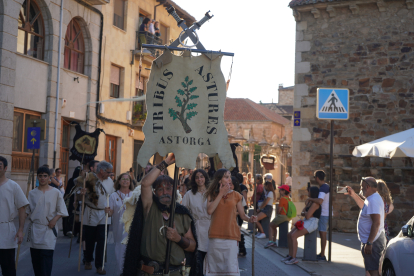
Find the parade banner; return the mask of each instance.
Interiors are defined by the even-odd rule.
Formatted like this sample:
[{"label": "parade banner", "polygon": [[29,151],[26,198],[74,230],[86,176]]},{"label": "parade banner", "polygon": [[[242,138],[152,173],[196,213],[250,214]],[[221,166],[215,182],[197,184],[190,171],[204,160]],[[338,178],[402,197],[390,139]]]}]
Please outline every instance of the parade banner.
[{"label": "parade banner", "polygon": [[236,167],[228,140],[228,134],[223,121],[224,107],[226,96],[226,83],[220,67],[221,55],[209,55],[192,56],[188,51],[182,56],[176,56],[166,49],[163,54],[153,62],[146,95],[147,117],[143,129],[145,140],[138,156],[138,163],[145,168],[149,158],[157,152],[162,156],[172,151],[175,155],[177,167],[196,168],[196,158],[199,153],[204,153],[211,157],[218,154],[223,166],[227,168]]},{"label": "parade banner", "polygon": [[99,139],[99,134],[104,131],[98,128],[94,132],[90,133],[83,131],[80,126],[78,122],[72,122],[72,124],[76,124],[75,128],[76,132],[75,136],[73,140],[73,146],[70,151],[71,153],[70,160],[77,160],[82,163],[86,164],[90,161],[94,160],[95,156],[97,155],[97,151]]}]

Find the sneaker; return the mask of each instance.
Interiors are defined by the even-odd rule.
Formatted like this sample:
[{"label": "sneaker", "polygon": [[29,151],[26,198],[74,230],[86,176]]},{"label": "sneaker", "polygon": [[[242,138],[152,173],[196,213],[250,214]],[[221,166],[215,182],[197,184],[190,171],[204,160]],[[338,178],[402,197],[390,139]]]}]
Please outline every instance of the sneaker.
[{"label": "sneaker", "polygon": [[266,234],[264,233],[260,233],[260,234],[256,236],[256,238],[261,239],[262,239],[266,238]]},{"label": "sneaker", "polygon": [[85,262],[85,270],[92,270],[92,267],[91,262]]},{"label": "sneaker", "polygon": [[296,264],[300,261],[298,259],[294,258],[293,258],[289,260],[284,262],[286,265],[291,265]]},{"label": "sneaker", "polygon": [[106,275],[106,271],[103,269],[101,268],[103,267],[99,267],[99,269],[98,267],[96,272],[100,275]]},{"label": "sneaker", "polygon": [[284,262],[289,260],[293,258],[292,257],[288,255],[283,259],[282,258],[281,262]]},{"label": "sneaker", "polygon": [[268,241],[266,245],[263,247],[266,249],[270,247],[277,247],[277,246],[276,242],[272,241]]},{"label": "sneaker", "polygon": [[323,256],[317,255],[317,260],[320,261],[327,261],[326,256]]}]

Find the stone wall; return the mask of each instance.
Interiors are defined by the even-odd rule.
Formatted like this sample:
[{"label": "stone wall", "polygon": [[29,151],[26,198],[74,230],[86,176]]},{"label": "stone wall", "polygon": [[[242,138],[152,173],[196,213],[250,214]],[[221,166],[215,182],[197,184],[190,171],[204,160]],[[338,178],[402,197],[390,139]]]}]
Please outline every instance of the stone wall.
[{"label": "stone wall", "polygon": [[[413,159],[407,158],[384,159],[380,158],[357,158],[350,155],[355,146],[414,127],[414,82],[413,78],[414,42],[414,9],[408,9],[404,1],[390,1],[378,3],[367,1],[346,1],[333,5],[323,3],[313,6],[301,6],[293,9],[297,21],[294,111],[301,111],[302,122],[300,127],[293,127],[293,194],[295,202],[302,202],[306,197],[306,183],[313,180],[313,172],[317,169],[322,169],[329,174],[329,158],[330,122],[316,119],[316,93],[318,87],[341,87],[350,89],[350,119],[346,121],[335,121],[334,168],[334,185],[350,185],[359,193],[359,182],[362,176],[371,176],[384,179],[387,183],[394,199],[395,210],[387,218],[390,229],[393,234],[398,233],[402,225],[413,216],[414,176]],[[348,196],[335,194],[333,203],[334,209],[334,228],[343,231],[355,232],[359,208]]]},{"label": "stone wall", "polygon": [[294,99],[294,87],[286,88],[279,86],[279,92],[278,105],[293,105]]}]

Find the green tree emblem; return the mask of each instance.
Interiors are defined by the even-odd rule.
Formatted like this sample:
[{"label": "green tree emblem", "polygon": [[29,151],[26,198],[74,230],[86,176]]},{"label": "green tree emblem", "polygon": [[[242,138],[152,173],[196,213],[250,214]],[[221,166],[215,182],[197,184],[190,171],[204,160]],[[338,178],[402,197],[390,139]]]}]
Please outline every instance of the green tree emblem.
[{"label": "green tree emblem", "polygon": [[175,99],[177,106],[181,108],[181,110],[177,111],[172,108],[169,108],[169,113],[173,120],[178,119],[181,123],[186,133],[190,133],[192,130],[188,124],[187,121],[199,113],[193,109],[198,105],[195,103],[189,103],[190,101],[195,99],[200,96],[191,94],[198,88],[194,87],[190,88],[194,80],[189,81],[189,77],[187,76],[184,82],[181,83],[183,89],[178,89],[176,93],[180,94],[176,96]]}]

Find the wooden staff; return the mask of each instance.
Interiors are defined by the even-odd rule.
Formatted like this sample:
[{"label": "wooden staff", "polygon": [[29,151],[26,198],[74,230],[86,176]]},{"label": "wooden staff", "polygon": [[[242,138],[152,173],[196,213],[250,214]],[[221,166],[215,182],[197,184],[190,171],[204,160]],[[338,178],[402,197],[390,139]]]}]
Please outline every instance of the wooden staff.
[{"label": "wooden staff", "polygon": [[[106,251],[107,239],[107,231],[108,215],[110,214],[106,213],[105,224],[105,237],[104,250],[103,261],[102,270],[104,270],[105,260]],[[107,206],[105,207],[109,207],[109,195],[107,192],[106,196],[107,200]]]},{"label": "wooden staff", "polygon": [[[80,271],[81,255],[81,251],[83,244],[82,240],[83,230],[83,218],[84,208],[85,194],[82,195],[81,213],[81,219],[80,236],[80,244],[79,249],[78,266],[78,272]],[[86,173],[83,183],[83,189],[85,189],[86,183],[86,177],[88,176]]]},{"label": "wooden staff", "polygon": [[72,245],[72,240],[74,235],[73,235],[75,227],[76,219],[75,221],[76,215],[76,210],[78,206],[77,206],[78,204],[76,202],[76,193],[74,196],[75,201],[74,199],[74,201],[75,205],[73,213],[74,214],[73,217],[72,236],[71,234],[70,246],[69,251],[68,258],[70,258]]},{"label": "wooden staff", "polygon": [[[34,174],[34,171],[30,170],[27,183],[26,198],[28,198],[30,187],[30,182],[32,174]],[[19,245],[18,243],[17,255],[16,253],[15,268],[17,270],[18,263],[20,250],[21,246],[21,242]],[[34,170],[34,167],[33,169],[34,164],[32,164],[32,169]]]},{"label": "wooden staff", "polygon": [[[256,226],[256,222],[254,222],[253,224],[253,228],[252,247],[252,276],[256,275],[255,274],[255,268],[254,264],[255,254],[255,244]],[[257,184],[255,183],[256,179],[256,164],[254,160],[254,182],[253,186],[254,188],[253,201],[254,214],[256,217],[257,213],[256,206],[256,202]]]}]

